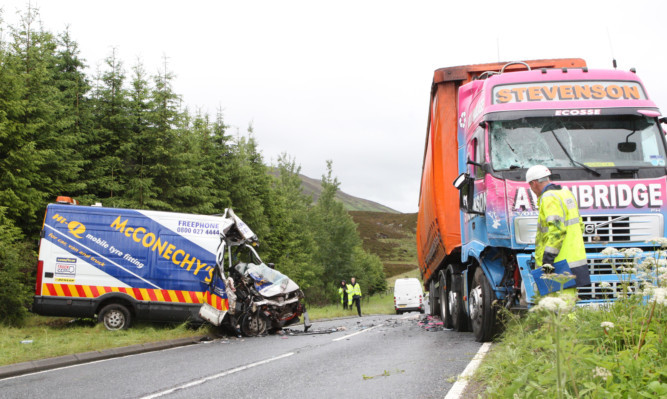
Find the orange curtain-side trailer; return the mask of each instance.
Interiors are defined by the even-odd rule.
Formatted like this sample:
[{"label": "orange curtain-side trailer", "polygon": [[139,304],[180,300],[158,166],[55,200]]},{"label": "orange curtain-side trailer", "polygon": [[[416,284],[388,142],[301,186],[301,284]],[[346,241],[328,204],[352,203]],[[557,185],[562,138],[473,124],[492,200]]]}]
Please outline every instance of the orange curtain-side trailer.
[{"label": "orange curtain-side trailer", "polygon": [[[458,141],[457,137],[458,101],[458,88],[487,71],[499,72],[507,62],[441,68],[435,71],[432,85],[422,172],[417,230],[418,261],[425,287],[446,258],[461,247],[461,236],[459,202],[459,193],[452,183],[458,175]],[[553,59],[525,61],[532,68],[577,68],[586,66],[585,61],[581,59]],[[504,71],[505,73],[518,70],[525,70],[525,66],[518,64],[510,64]]]}]

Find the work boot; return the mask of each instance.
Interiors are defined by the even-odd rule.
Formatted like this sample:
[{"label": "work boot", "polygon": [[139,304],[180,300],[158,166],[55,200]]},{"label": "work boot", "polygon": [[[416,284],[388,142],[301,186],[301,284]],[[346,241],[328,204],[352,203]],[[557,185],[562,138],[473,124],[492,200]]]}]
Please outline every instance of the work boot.
[{"label": "work boot", "polygon": [[308,331],[308,330],[312,325],[310,322],[309,316],[307,311],[306,311],[303,313],[304,317],[304,333]]}]

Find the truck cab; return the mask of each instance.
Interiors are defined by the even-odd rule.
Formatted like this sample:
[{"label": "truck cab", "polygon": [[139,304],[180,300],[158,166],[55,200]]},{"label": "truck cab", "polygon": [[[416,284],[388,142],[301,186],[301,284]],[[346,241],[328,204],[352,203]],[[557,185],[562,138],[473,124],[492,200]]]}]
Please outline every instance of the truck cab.
[{"label": "truck cab", "polygon": [[[459,330],[473,329],[479,342],[491,339],[497,331],[496,311],[499,304],[511,309],[531,306],[538,295],[531,271],[535,266],[534,254],[538,212],[537,199],[525,181],[527,169],[534,165],[546,165],[552,172],[551,181],[570,190],[577,200],[584,227],[584,238],[591,281],[590,286],[576,288],[580,305],[607,302],[623,294],[622,282],[637,278],[622,267],[636,260],[600,254],[608,246],[623,248],[638,247],[646,257],[655,248],[652,239],[665,235],[666,162],[667,156],[661,114],[634,71],[589,70],[582,60],[555,60],[558,68],[543,66],[552,60],[493,65],[485,72],[472,74],[473,79],[458,86],[455,107],[445,110],[432,100],[431,122],[456,109],[456,127],[449,140],[456,145],[456,168],[458,176],[442,182],[442,193],[433,191],[432,179],[443,179],[445,175],[422,177],[418,245],[421,252],[420,265],[435,308],[449,326]],[[449,216],[447,223],[429,215],[438,205],[438,199],[424,197],[453,193],[445,184],[453,184],[460,213],[458,220]],[[443,237],[450,238],[449,248],[444,244],[439,259],[424,249],[438,248],[439,243],[428,239],[427,221]],[[427,139],[427,156],[430,136],[446,134],[430,124]],[[456,228],[460,234],[460,243],[452,239]],[[431,147],[431,158],[424,163],[436,164]],[[435,84],[436,99],[441,85]]]}]

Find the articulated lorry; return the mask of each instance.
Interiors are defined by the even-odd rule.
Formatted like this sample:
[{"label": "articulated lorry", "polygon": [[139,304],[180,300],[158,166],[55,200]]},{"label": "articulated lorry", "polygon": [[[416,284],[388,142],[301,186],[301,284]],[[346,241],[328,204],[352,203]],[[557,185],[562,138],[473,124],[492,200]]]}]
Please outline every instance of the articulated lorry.
[{"label": "articulated lorry", "polygon": [[600,252],[606,247],[638,247],[648,257],[655,246],[649,240],[665,235],[667,157],[664,133],[660,124],[665,122],[634,70],[590,70],[583,59],[556,59],[521,62],[484,64],[444,68],[435,71],[431,92],[419,203],[417,237],[418,259],[432,314],[441,316],[446,326],[462,332],[472,329],[478,342],[489,341],[498,332],[497,311],[500,306],[515,310],[530,307],[539,294],[530,271],[535,267],[534,253],[537,224],[537,199],[525,182],[528,167],[541,164],[551,168],[553,180],[572,191],[578,202],[585,229],[584,235],[591,285],[577,288],[578,305],[604,303],[622,295],[622,282],[637,278],[622,267],[634,259],[606,256]]}]

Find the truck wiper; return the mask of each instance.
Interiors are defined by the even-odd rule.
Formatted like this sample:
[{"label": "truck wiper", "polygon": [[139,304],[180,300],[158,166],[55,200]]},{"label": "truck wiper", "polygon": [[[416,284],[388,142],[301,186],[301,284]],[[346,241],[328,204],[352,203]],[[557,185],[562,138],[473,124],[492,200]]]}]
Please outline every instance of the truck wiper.
[{"label": "truck wiper", "polygon": [[580,166],[590,172],[599,177],[601,174],[593,168],[589,167],[583,163],[580,162],[573,159],[573,158],[567,150],[555,132],[553,128],[550,131],[554,137],[565,154],[569,159],[575,166]]}]

